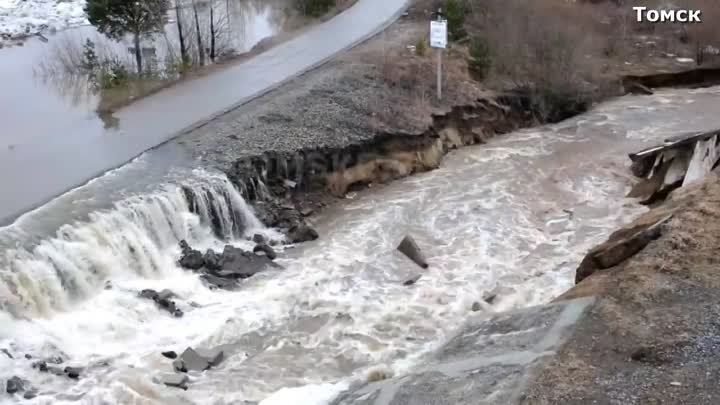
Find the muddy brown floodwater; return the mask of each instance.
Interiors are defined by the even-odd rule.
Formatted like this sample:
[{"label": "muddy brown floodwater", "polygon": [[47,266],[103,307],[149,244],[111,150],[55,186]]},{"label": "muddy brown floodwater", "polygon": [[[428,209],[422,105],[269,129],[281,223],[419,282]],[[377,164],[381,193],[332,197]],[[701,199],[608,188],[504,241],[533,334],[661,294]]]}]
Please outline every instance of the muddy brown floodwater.
[{"label": "muddy brown floodwater", "polygon": [[[44,393],[29,403],[80,404],[114,403],[183,404],[218,404],[260,400],[262,405],[327,405],[338,391],[377,368],[388,374],[406,373],[458,328],[474,308],[490,313],[547,302],[573,285],[574,271],[587,250],[606,239],[611,232],[647,209],[624,197],[633,182],[626,154],[682,132],[720,128],[720,117],[713,112],[720,99],[720,87],[697,90],[666,90],[651,96],[629,96],[602,104],[588,113],[558,124],[515,132],[479,145],[452,152],[439,169],[361,192],[318,217],[321,239],[280,253],[281,270],[264,272],[249,279],[235,292],[209,291],[196,277],[176,266],[179,239],[187,239],[198,249],[223,245],[210,231],[207,216],[192,214],[178,185],[195,188],[196,192],[225,196],[217,212],[235,212],[246,220],[246,231],[278,235],[252,220],[252,213],[223,175],[190,168],[157,179],[158,183],[98,210],[93,199],[77,200],[91,208],[79,221],[63,227],[56,236],[40,234],[38,225],[51,216],[52,206],[0,232],[5,254],[0,260],[0,346],[16,354],[17,361],[0,355],[0,380],[18,374]],[[159,355],[161,351],[225,345],[227,353],[224,363],[202,374],[192,374],[189,391],[171,390],[152,380],[171,369],[170,361]],[[34,370],[22,354],[40,358],[63,353],[69,364],[94,365],[77,382]],[[177,320],[135,295],[142,288],[171,288],[186,316]],[[115,171],[112,187],[104,179],[74,191],[85,196],[101,195],[100,190],[134,187],[140,173],[131,166]],[[430,268],[423,271],[395,252],[395,247],[405,233],[412,233],[427,255]],[[403,282],[418,273],[422,276],[413,286],[403,286]],[[482,300],[491,290],[499,294],[491,304]],[[3,396],[4,404],[18,402]],[[241,237],[233,242],[246,247]],[[102,288],[109,279],[112,289]]]}]

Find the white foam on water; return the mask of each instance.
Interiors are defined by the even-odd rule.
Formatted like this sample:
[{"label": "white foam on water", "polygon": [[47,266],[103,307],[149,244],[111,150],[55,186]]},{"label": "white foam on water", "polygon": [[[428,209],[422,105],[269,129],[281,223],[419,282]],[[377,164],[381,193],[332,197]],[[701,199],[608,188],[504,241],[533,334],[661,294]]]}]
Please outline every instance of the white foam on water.
[{"label": "white foam on water", "polygon": [[329,405],[338,395],[350,386],[346,383],[340,383],[336,384],[327,384],[307,385],[295,388],[283,388],[269,397],[259,403],[259,405]]}]

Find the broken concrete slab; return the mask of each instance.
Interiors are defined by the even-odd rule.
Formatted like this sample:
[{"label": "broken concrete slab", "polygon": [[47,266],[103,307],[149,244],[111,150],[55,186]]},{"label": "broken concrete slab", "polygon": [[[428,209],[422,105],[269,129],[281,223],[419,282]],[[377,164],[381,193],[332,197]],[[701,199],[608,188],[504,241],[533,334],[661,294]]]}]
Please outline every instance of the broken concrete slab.
[{"label": "broken concrete slab", "polygon": [[457,404],[516,405],[522,401],[524,388],[534,376],[533,372],[547,363],[570,335],[575,324],[593,303],[594,299],[580,299],[494,315],[480,315],[472,317],[444,347],[428,359],[424,365],[415,373],[402,377],[370,383],[356,390],[341,395],[332,405],[380,405]]},{"label": "broken concrete slab", "polygon": [[188,348],[173,362],[173,366],[175,370],[180,372],[197,371],[204,371],[210,368],[210,364],[208,360],[203,357],[192,348]]},{"label": "broken concrete slab", "polygon": [[419,266],[424,269],[428,268],[428,264],[426,259],[419,247],[413,238],[407,234],[398,246],[397,249],[399,251],[409,258]]},{"label": "broken concrete slab", "polygon": [[662,226],[672,219],[672,213],[654,222],[646,224],[642,223],[635,227],[619,231],[610,236],[609,240],[593,249],[588,253],[582,261],[576,272],[575,283],[579,283],[599,270],[605,270],[620,264],[636,254],[646,247],[650,242],[657,239],[662,235]]},{"label": "broken concrete slab", "polygon": [[218,348],[210,349],[193,349],[188,347],[173,363],[175,371],[183,372],[194,371],[204,371],[219,364],[224,358],[224,351]]},{"label": "broken concrete slab", "polygon": [[224,359],[224,351],[218,348],[211,349],[196,349],[195,351],[202,357],[208,361],[208,363],[211,367],[216,366],[221,363]]}]

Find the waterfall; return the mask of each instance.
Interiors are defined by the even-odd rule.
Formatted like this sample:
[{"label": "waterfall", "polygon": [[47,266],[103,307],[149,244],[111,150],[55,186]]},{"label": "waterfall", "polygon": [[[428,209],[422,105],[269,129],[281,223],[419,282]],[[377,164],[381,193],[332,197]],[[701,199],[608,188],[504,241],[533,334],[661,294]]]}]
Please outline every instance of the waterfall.
[{"label": "waterfall", "polygon": [[16,316],[41,316],[62,310],[102,289],[105,282],[116,277],[160,278],[177,269],[175,262],[179,240],[186,239],[191,245],[210,240],[231,241],[263,227],[241,195],[224,175],[197,171],[179,184],[164,184],[156,192],[134,196],[118,202],[111,209],[91,213],[87,220],[63,226],[52,237],[42,240],[30,248],[7,249],[0,259],[0,309]]}]

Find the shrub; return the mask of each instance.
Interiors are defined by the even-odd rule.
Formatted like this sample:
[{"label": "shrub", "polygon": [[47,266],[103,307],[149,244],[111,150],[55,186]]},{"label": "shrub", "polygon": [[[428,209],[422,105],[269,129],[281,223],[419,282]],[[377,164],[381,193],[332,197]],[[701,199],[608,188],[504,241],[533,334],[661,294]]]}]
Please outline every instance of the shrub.
[{"label": "shrub", "polygon": [[127,68],[119,61],[115,60],[116,61],[108,61],[95,72],[92,78],[96,87],[100,89],[105,90],[121,87],[127,85],[131,78],[131,75]]},{"label": "shrub", "polygon": [[448,36],[451,41],[456,41],[466,37],[466,32],[464,26],[467,9],[466,5],[463,0],[445,0],[443,7],[443,12],[447,20],[448,26]]},{"label": "shrub", "polygon": [[492,78],[487,84],[501,90],[515,90],[526,99],[528,109],[541,121],[556,121],[583,110],[592,103],[594,97],[600,60],[605,58],[602,54],[606,44],[600,35],[593,35],[599,24],[597,16],[583,14],[588,8],[575,3],[551,1],[501,0],[485,0],[481,3],[474,4],[467,17],[466,26],[474,38],[469,45],[469,68],[474,75],[488,76]]},{"label": "shrub", "polygon": [[477,77],[481,79],[485,78],[489,72],[491,67],[491,55],[489,43],[484,37],[476,37],[471,41],[469,51],[469,58],[468,65],[471,72]]},{"label": "shrub", "polygon": [[90,73],[95,71],[99,65],[99,59],[96,52],[94,42],[89,39],[88,38],[83,46],[83,52],[81,64],[80,68],[84,70],[89,73]]},{"label": "shrub", "polygon": [[328,12],[334,7],[336,6],[336,0],[295,0],[296,8],[305,15],[316,17],[322,16]]},{"label": "shrub", "polygon": [[425,56],[427,52],[427,48],[425,40],[423,38],[419,38],[415,46],[415,51],[418,56]]}]

